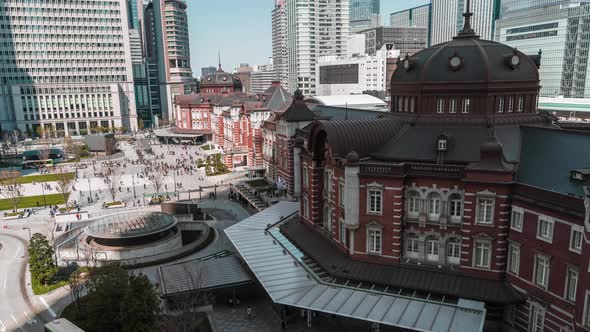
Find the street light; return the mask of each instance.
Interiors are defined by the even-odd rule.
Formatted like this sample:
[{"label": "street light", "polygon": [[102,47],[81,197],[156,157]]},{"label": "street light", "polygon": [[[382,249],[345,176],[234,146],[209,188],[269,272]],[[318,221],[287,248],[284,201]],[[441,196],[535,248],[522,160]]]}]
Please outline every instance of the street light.
[{"label": "street light", "polygon": [[88,180],[89,190],[89,198],[91,204],[93,201],[91,187],[90,177],[88,177],[87,180]]},{"label": "street light", "polygon": [[44,206],[45,208],[47,207],[46,202],[46,198],[44,188],[45,184],[46,183],[42,182],[40,184],[42,188],[43,198],[44,202]]},{"label": "street light", "polygon": [[136,190],[134,180],[134,174],[132,174],[132,178],[133,188],[134,198],[138,198],[136,196]]},{"label": "street light", "polygon": [[31,238],[31,232],[29,227],[22,227],[23,230],[26,230],[24,229],[28,230],[29,240],[30,242]]}]

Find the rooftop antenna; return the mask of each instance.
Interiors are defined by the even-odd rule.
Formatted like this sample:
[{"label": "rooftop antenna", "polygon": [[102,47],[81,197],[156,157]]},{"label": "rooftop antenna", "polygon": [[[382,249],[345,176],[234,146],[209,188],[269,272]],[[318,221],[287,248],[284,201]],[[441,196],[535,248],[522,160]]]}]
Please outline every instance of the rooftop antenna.
[{"label": "rooftop antenna", "polygon": [[218,70],[220,71],[222,70],[221,61],[220,50],[218,50]]},{"label": "rooftop antenna", "polygon": [[470,0],[467,0],[465,13],[463,13],[464,21],[464,25],[462,29],[454,39],[469,38],[479,38],[479,37],[471,26],[471,18],[473,15],[470,8]]}]

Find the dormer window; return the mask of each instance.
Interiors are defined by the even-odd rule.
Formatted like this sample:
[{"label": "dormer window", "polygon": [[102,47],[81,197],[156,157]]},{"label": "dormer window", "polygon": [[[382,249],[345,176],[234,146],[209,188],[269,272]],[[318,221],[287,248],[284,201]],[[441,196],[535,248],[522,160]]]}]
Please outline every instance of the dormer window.
[{"label": "dormer window", "polygon": [[574,170],[570,171],[570,179],[576,181],[584,181],[590,178],[590,169],[577,169],[579,170]]},{"label": "dormer window", "polygon": [[446,151],[447,149],[448,143],[447,138],[442,137],[438,139],[438,143],[437,146],[438,151]]}]

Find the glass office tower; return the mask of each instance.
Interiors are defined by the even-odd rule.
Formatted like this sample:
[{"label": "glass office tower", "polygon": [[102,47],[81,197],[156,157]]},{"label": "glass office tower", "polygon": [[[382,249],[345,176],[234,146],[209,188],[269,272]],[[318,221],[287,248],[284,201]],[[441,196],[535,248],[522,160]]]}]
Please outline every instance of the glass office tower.
[{"label": "glass office tower", "polygon": [[559,96],[574,98],[590,98],[590,77],[588,71],[588,56],[590,44],[590,4],[579,1],[561,0],[503,0],[500,17],[496,24],[496,40],[514,47],[528,54],[536,54],[541,50],[542,56],[540,72],[542,89],[540,95],[544,97]]},{"label": "glass office tower", "polygon": [[350,28],[352,32],[354,32],[379,26],[380,22],[380,0],[350,0]]}]

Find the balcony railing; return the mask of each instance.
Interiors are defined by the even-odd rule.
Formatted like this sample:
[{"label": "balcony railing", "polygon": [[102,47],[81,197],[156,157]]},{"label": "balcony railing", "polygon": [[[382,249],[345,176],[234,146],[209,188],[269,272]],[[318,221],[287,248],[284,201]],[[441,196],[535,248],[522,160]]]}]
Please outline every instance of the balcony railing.
[{"label": "balcony railing", "polygon": [[421,176],[425,175],[430,176],[445,177],[460,178],[464,176],[464,166],[456,165],[434,164],[428,164],[408,163],[406,164],[389,165],[387,164],[362,164],[360,167],[360,174],[367,176],[402,176],[406,175]]}]

